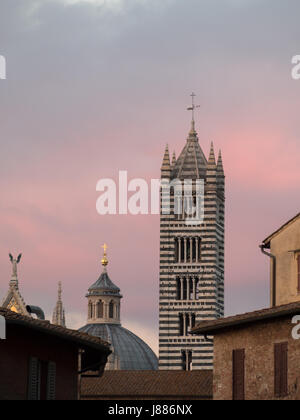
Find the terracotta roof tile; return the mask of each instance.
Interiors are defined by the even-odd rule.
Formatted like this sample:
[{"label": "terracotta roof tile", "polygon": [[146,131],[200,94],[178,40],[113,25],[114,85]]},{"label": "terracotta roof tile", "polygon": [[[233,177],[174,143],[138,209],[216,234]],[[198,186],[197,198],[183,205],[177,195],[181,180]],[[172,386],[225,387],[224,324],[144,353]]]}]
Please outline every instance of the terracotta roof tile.
[{"label": "terracotta roof tile", "polygon": [[7,324],[15,324],[22,325],[26,327],[38,330],[46,333],[55,335],[60,337],[63,339],[70,340],[79,344],[87,346],[101,349],[102,351],[106,351],[110,354],[109,344],[99,338],[91,336],[85,333],[78,332],[78,331],[65,328],[51,324],[49,321],[45,321],[21,315],[4,308],[0,308],[0,315],[6,319]]},{"label": "terracotta roof tile", "polygon": [[117,397],[126,397],[130,399],[130,397],[174,397],[178,398],[182,397],[191,398],[212,398],[212,389],[213,375],[212,370],[205,370],[201,371],[193,371],[189,372],[183,371],[105,371],[101,378],[82,378],[82,398],[87,399]]}]

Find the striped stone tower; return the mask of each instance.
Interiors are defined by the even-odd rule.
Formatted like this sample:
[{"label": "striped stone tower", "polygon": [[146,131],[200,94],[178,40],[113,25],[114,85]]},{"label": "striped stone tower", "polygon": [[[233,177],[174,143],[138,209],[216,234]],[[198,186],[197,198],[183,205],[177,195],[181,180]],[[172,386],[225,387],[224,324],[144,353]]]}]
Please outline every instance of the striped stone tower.
[{"label": "striped stone tower", "polygon": [[171,181],[175,179],[183,180],[204,180],[204,222],[197,225],[187,225],[185,214],[174,214],[174,192],[170,197],[170,203],[171,211],[169,215],[163,213],[163,206],[161,200],[160,246],[160,290],[159,329],[159,370],[198,370],[213,369],[213,352],[212,337],[206,337],[192,336],[189,332],[191,327],[202,320],[211,320],[224,316],[224,228],[225,180],[221,152],[216,164],[214,149],[212,144],[208,161],[200,147],[193,116],[191,129],[185,147],[177,160],[174,153],[171,164],[168,146],[166,147],[161,170],[161,178]]}]

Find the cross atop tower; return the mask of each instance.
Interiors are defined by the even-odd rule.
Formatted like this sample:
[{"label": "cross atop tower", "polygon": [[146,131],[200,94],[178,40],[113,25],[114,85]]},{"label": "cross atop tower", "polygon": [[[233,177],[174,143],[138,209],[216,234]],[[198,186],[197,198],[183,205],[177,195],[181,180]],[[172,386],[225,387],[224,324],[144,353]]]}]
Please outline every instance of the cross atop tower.
[{"label": "cross atop tower", "polygon": [[186,109],[189,111],[192,111],[192,121],[194,124],[195,120],[195,110],[198,108],[200,108],[200,105],[195,105],[195,100],[196,94],[194,93],[191,94],[192,100],[192,106]]}]

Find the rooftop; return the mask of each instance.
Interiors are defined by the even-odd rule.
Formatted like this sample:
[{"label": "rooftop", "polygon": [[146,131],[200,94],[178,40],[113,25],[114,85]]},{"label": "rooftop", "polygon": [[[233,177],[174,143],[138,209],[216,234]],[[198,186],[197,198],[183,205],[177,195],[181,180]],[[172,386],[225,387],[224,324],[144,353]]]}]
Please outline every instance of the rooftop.
[{"label": "rooftop", "polygon": [[149,397],[153,398],[160,397],[173,397],[176,399],[184,398],[197,399],[212,399],[213,389],[213,374],[211,370],[205,370],[201,371],[193,371],[189,372],[183,371],[105,371],[101,378],[84,378],[82,382],[82,399],[89,399],[121,397],[125,398],[136,397]]},{"label": "rooftop", "polygon": [[120,296],[121,297],[120,293],[120,289],[112,282],[105,268],[104,270],[97,281],[89,288],[89,294],[95,295],[96,294],[104,294]]},{"label": "rooftop", "polygon": [[239,327],[244,325],[266,321],[286,316],[300,314],[300,302],[298,302],[289,304],[261,310],[225,318],[218,319],[218,320],[202,322],[197,325],[193,328],[192,333],[196,334],[207,335],[215,335],[219,332],[223,332],[224,329],[228,328]]},{"label": "rooftop", "polygon": [[4,308],[0,308],[0,315],[4,317],[8,325],[15,324],[13,325],[18,325],[33,329],[43,333],[50,334],[63,339],[77,344],[81,346],[88,347],[110,354],[109,344],[103,340],[99,338],[91,336],[85,333],[80,332],[55,325],[52,324],[48,321],[44,321],[37,319],[21,315]]}]

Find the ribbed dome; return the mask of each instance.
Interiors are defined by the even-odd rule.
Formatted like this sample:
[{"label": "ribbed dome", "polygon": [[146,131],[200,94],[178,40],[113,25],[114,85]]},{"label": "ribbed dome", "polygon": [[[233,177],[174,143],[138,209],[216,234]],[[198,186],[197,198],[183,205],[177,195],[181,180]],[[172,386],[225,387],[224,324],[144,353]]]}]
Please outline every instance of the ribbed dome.
[{"label": "ribbed dome", "polygon": [[99,278],[89,289],[89,294],[96,295],[103,295],[107,294],[120,295],[120,289],[113,283],[109,277],[107,272],[106,269],[102,273]]},{"label": "ribbed dome", "polygon": [[88,324],[78,331],[87,333],[94,336],[99,337],[111,344],[113,352],[109,359],[109,364],[108,368],[115,369],[117,365],[120,370],[158,370],[158,361],[156,356],[147,344],[137,336],[120,325],[106,324]]}]

